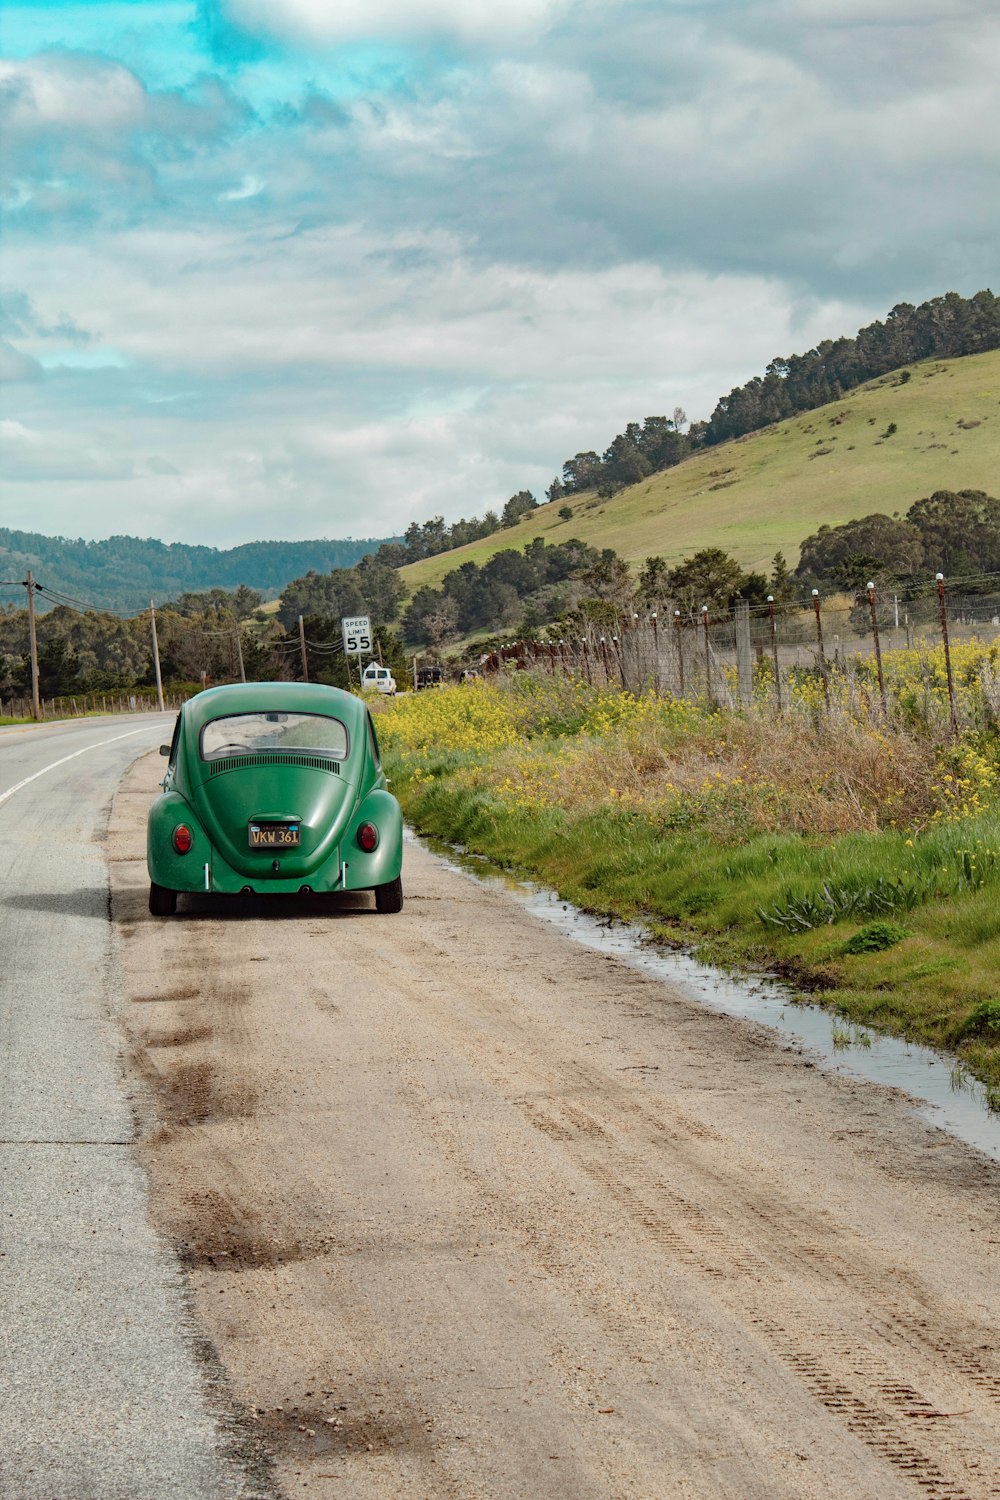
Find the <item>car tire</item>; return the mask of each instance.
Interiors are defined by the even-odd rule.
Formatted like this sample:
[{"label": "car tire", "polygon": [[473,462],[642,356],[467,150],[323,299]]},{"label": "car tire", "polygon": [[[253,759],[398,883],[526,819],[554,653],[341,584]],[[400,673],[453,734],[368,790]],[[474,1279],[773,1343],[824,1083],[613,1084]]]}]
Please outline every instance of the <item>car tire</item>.
[{"label": "car tire", "polygon": [[397,877],[394,881],[375,888],[375,894],[376,910],[382,914],[397,914],[403,909],[403,893],[401,877]]},{"label": "car tire", "polygon": [[155,916],[170,916],[175,913],[177,902],[177,892],[159,885],[154,882],[150,884],[149,899],[149,912]]}]

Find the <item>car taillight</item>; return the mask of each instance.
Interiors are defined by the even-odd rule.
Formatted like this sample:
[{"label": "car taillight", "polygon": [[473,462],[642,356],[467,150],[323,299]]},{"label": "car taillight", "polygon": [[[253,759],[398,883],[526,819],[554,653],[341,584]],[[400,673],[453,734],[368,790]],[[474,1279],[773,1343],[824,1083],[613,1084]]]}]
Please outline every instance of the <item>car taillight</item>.
[{"label": "car taillight", "polygon": [[191,850],[193,843],[193,836],[190,829],[186,825],[180,824],[173,830],[172,841],[176,852],[183,855]]},{"label": "car taillight", "polygon": [[357,834],[357,840],[360,847],[364,852],[371,853],[377,846],[379,839],[378,830],[372,823],[366,822],[359,827]]}]

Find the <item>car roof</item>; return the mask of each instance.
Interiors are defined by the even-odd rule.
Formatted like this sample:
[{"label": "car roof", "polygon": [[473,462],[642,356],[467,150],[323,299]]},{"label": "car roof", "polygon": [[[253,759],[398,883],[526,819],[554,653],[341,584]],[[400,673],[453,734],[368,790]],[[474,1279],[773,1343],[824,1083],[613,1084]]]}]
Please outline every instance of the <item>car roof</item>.
[{"label": "car roof", "polygon": [[362,723],[367,711],[364,704],[354,695],[339,689],[321,684],[289,682],[261,682],[220,686],[198,693],[183,706],[187,725],[197,733],[212,720],[229,715],[258,712],[295,712],[321,714],[336,717],[356,731]]}]

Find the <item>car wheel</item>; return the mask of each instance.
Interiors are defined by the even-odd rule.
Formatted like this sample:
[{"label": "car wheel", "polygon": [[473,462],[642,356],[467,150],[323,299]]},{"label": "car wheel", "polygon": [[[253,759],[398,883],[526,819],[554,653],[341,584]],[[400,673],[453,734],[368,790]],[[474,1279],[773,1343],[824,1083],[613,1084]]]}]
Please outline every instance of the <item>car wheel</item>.
[{"label": "car wheel", "polygon": [[401,877],[397,877],[394,881],[375,888],[376,911],[383,914],[392,914],[399,913],[403,907],[403,893]]},{"label": "car wheel", "polygon": [[154,883],[150,884],[149,901],[149,912],[155,916],[169,916],[175,914],[177,902],[177,892]]}]

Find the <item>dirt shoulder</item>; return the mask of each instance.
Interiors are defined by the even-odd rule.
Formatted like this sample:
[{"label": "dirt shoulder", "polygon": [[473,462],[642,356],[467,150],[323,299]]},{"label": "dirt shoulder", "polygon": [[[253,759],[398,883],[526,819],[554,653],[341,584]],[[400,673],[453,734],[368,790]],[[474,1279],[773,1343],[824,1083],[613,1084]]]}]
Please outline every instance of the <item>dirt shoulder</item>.
[{"label": "dirt shoulder", "polygon": [[193,898],[172,921],[147,917],[143,822],[161,764],[147,757],[122,782],[108,838],[114,914],[129,995],[125,1020],[129,1055],[147,1083],[145,1144],[157,1223],[186,1263],[197,1313],[255,1430],[271,1449],[282,1494],[402,1500],[430,1497],[601,1500],[796,1500],[994,1497],[1000,1493],[1000,1170],[913,1116],[894,1093],[824,1074],[770,1032],[700,1009],[660,982],[576,945],[412,845],[406,849],[404,913],[380,918],[361,896],[331,905]]}]

